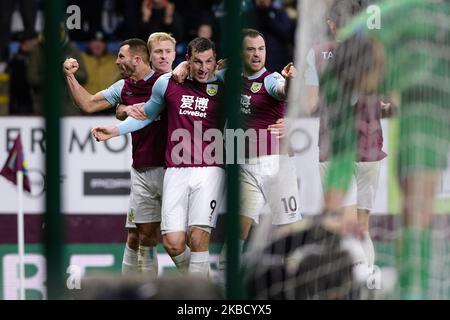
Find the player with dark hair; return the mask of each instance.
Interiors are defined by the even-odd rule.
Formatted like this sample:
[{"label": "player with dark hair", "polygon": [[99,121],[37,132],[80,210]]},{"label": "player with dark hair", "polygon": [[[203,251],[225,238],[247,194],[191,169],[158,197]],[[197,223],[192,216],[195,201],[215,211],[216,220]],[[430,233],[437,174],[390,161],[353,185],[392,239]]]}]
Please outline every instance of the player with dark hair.
[{"label": "player with dark hair", "polygon": [[[122,264],[122,273],[126,274],[140,271],[148,273],[155,279],[158,273],[158,265],[156,248],[158,240],[161,211],[161,204],[164,170],[164,157],[167,120],[164,113],[159,120],[149,126],[132,134],[133,154],[133,163],[131,171],[131,185],[130,202],[127,216],[126,227],[128,231],[127,241]],[[69,90],[77,106],[89,113],[100,111],[117,106],[116,114],[119,119],[126,119],[128,109],[123,104],[128,105],[147,101],[151,94],[154,83],[162,74],[172,70],[172,64],[175,58],[175,39],[166,33],[155,33],[149,36],[147,44],[139,39],[130,39],[122,42],[120,48],[116,62],[123,79],[118,81],[109,88],[92,95],[81,86],[74,77],[78,64],[75,59],[67,59],[64,64],[64,69]]]},{"label": "player with dark hair", "polygon": [[[284,151],[283,140],[276,136],[267,128],[285,116],[287,91],[289,79],[295,76],[296,70],[292,64],[288,64],[283,70],[281,75],[276,72],[270,72],[265,68],[266,56],[266,46],[264,37],[259,31],[252,29],[244,29],[241,35],[242,43],[243,69],[241,99],[242,129],[248,131],[254,131],[255,135],[249,135],[249,139],[246,143],[245,163],[241,165],[241,174],[240,178],[242,191],[241,202],[241,248],[248,237],[253,222],[259,223],[261,213],[265,204],[269,205],[272,216],[272,224],[279,226],[286,225],[295,222],[300,218],[296,169],[288,154]],[[220,256],[224,258],[224,253]]]},{"label": "player with dark hair", "polygon": [[211,228],[215,227],[217,212],[223,202],[225,172],[223,168],[223,160],[219,155],[223,150],[208,151],[208,143],[202,139],[205,132],[214,132],[222,136],[225,118],[219,102],[223,89],[222,83],[218,81],[214,74],[216,67],[216,56],[214,43],[206,38],[196,38],[189,43],[186,57],[189,64],[190,77],[180,85],[168,75],[162,76],[155,84],[150,100],[143,106],[135,106],[133,116],[142,120],[130,119],[116,126],[93,128],[93,135],[99,140],[104,140],[139,129],[154,121],[161,111],[168,110],[168,131],[165,161],[167,168],[164,180],[164,191],[161,228],[165,247],[180,271],[187,271],[207,277],[209,273],[209,243]]}]

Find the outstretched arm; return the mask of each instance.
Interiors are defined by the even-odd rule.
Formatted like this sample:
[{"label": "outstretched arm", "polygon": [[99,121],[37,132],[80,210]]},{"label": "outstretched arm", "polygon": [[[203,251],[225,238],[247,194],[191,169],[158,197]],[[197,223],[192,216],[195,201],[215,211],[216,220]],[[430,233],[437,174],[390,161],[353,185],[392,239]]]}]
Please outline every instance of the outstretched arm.
[{"label": "outstretched arm", "polygon": [[282,75],[278,74],[280,73],[275,72],[266,77],[264,80],[265,87],[267,91],[271,96],[280,101],[283,101],[287,99],[287,95],[288,83],[292,78],[296,76],[296,69],[291,62],[283,68]]},{"label": "outstretched arm", "polygon": [[129,116],[126,120],[114,126],[100,127],[94,127],[91,131],[95,138],[99,141],[104,141],[116,136],[121,135],[139,130],[151,123],[156,119],[165,106],[164,96],[171,74],[165,74],[158,79],[153,86],[151,98],[144,105],[140,104],[123,107],[126,112]]},{"label": "outstretched arm", "polygon": [[148,119],[143,121],[135,119],[129,116],[125,121],[117,125],[109,126],[101,126],[93,128],[91,132],[97,141],[103,141],[108,140],[114,137],[139,130],[143,128],[152,122],[152,121]]},{"label": "outstretched arm", "polygon": [[[122,135],[140,130],[154,121],[164,107],[164,104],[157,104],[151,100],[144,105],[140,104],[131,106],[127,106],[123,107],[134,111],[129,113],[130,117],[129,117],[124,121],[118,124],[111,126],[106,126],[96,127],[91,130],[93,135],[97,141],[105,141],[117,136]],[[144,120],[134,118],[135,114],[143,114],[148,118]]]},{"label": "outstretched arm", "polygon": [[284,67],[281,74],[285,78],[285,82],[284,85],[279,85],[277,89],[280,95],[287,99],[287,96],[291,79],[292,79],[297,76],[297,71],[295,67],[291,61],[289,64]]},{"label": "outstretched arm", "polygon": [[88,113],[92,113],[101,111],[112,107],[112,105],[104,96],[102,92],[99,92],[93,95],[91,94],[83,88],[75,77],[75,73],[78,69],[79,65],[78,61],[72,58],[68,58],[70,59],[66,59],[63,65],[63,69],[65,76],[67,84],[68,90],[75,104],[83,111]]}]

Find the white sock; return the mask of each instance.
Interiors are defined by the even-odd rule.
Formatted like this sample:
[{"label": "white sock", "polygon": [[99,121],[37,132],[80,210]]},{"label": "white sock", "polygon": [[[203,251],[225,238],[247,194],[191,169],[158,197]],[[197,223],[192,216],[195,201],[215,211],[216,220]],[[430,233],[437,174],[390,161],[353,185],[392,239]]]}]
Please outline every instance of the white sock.
[{"label": "white sock", "polygon": [[366,255],[367,261],[369,268],[373,268],[374,263],[375,259],[375,252],[373,243],[371,238],[369,232],[364,232],[364,237],[362,241],[361,242],[363,249]]},{"label": "white sock", "polygon": [[186,274],[188,271],[190,261],[191,251],[190,253],[190,248],[187,246],[186,245],[185,251],[179,255],[174,257],[171,257],[177,268],[181,273]]},{"label": "white sock", "polygon": [[207,278],[209,274],[209,269],[210,265],[209,258],[209,251],[206,251],[202,252],[192,252],[191,255],[189,266],[189,273],[192,274],[199,275],[203,277]]},{"label": "white sock", "polygon": [[133,250],[126,244],[124,251],[123,259],[122,264],[122,275],[136,274],[138,270],[138,255],[137,251]]},{"label": "white sock", "polygon": [[144,274],[149,275],[152,279],[156,279],[158,275],[158,267],[157,252],[156,247],[144,246],[140,245],[139,247],[139,251],[138,264],[140,272]]}]

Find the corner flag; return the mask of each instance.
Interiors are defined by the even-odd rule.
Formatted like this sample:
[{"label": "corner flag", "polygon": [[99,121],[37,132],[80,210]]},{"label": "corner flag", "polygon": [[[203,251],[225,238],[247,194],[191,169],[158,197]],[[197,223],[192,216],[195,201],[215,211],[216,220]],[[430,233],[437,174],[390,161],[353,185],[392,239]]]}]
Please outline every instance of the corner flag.
[{"label": "corner flag", "polygon": [[8,180],[17,185],[17,171],[23,171],[23,177],[24,175],[23,184],[23,189],[26,191],[31,192],[30,182],[26,166],[26,162],[24,157],[23,146],[22,148],[21,138],[20,133],[16,139],[5,164],[3,168],[0,173],[2,175]]}]

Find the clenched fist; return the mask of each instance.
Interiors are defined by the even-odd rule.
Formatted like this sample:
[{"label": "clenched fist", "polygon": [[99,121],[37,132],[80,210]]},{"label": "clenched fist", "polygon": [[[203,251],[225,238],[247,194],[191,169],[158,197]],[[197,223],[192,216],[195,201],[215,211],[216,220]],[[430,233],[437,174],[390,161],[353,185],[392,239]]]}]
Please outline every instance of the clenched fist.
[{"label": "clenched fist", "polygon": [[66,76],[67,75],[74,74],[79,68],[79,64],[77,60],[72,58],[68,58],[64,61],[63,66],[63,70]]}]

